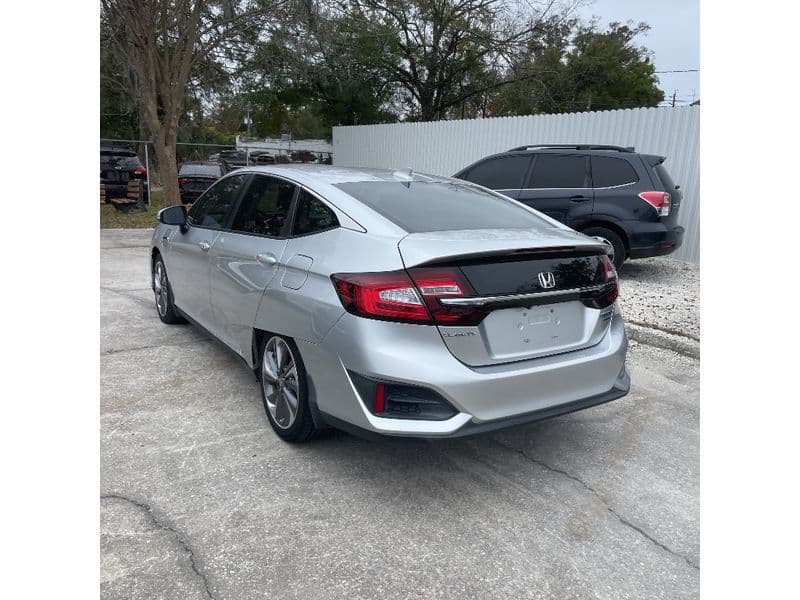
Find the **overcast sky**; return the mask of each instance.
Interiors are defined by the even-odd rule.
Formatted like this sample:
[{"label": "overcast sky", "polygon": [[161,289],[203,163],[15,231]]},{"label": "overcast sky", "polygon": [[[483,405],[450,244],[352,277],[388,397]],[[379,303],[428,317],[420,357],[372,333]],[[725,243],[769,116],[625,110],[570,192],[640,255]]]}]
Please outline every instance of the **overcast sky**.
[{"label": "overcast sky", "polygon": [[[657,71],[688,69],[699,69],[699,0],[595,0],[591,4],[579,10],[579,15],[587,19],[594,15],[600,18],[600,23],[604,25],[612,21],[645,21],[652,27],[646,35],[639,38],[638,43],[647,47],[652,51]],[[658,74],[661,88],[669,99],[676,89],[678,104],[688,104],[692,99],[693,91],[696,99],[700,96],[700,73],[685,73]]]}]

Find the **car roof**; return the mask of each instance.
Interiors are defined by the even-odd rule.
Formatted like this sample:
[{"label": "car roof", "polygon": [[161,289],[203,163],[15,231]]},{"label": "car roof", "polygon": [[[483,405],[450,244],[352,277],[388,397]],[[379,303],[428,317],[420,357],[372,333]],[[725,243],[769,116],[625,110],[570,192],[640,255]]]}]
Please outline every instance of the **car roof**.
[{"label": "car roof", "polygon": [[443,182],[452,180],[448,178],[414,172],[409,169],[382,169],[358,167],[346,167],[316,164],[308,164],[286,163],[282,164],[246,167],[236,171],[239,173],[250,172],[275,175],[287,178],[312,187],[316,185],[334,185],[344,183],[379,181],[395,182],[400,181],[438,181]]}]

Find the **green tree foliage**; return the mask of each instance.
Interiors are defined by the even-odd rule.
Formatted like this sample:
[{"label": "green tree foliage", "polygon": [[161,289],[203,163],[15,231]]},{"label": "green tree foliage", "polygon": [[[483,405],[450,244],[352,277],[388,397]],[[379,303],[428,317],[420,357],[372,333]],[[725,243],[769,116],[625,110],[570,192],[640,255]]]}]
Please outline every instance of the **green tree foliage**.
[{"label": "green tree foliage", "polygon": [[585,25],[575,20],[558,21],[551,20],[544,24],[536,38],[531,40],[524,52],[513,60],[507,76],[513,81],[497,94],[491,106],[491,114],[500,115],[573,112],[588,110],[605,110],[658,105],[664,98],[647,49],[635,44],[637,38],[650,29],[644,22],[637,25],[610,23],[607,29],[600,31],[596,23]]}]

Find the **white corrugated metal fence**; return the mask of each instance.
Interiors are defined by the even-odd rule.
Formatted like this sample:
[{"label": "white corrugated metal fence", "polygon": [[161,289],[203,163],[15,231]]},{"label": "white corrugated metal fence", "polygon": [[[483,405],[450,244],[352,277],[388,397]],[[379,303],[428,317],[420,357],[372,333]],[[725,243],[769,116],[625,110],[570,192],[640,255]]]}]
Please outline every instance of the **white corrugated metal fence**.
[{"label": "white corrugated metal fence", "polygon": [[678,220],[686,229],[683,246],[670,257],[697,263],[699,257],[699,107],[666,107],[566,114],[492,118],[468,120],[337,127],[333,129],[334,165],[386,168],[409,167],[418,172],[449,176],[482,157],[526,144],[563,143],[585,143],[633,146],[640,152],[667,156],[665,166],[681,189],[684,197]]}]

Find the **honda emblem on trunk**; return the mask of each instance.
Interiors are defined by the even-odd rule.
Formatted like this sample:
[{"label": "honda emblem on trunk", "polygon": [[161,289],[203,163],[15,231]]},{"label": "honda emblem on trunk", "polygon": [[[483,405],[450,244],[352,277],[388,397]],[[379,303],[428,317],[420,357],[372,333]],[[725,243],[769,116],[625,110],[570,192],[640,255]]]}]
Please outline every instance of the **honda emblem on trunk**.
[{"label": "honda emblem on trunk", "polygon": [[545,289],[549,289],[555,287],[555,278],[552,272],[540,272],[538,275],[538,279],[541,287]]}]

